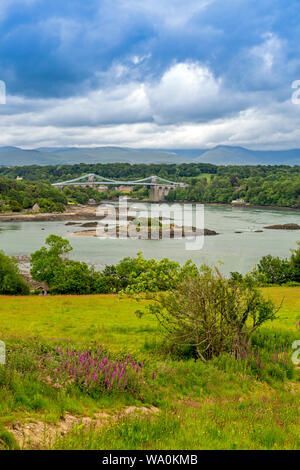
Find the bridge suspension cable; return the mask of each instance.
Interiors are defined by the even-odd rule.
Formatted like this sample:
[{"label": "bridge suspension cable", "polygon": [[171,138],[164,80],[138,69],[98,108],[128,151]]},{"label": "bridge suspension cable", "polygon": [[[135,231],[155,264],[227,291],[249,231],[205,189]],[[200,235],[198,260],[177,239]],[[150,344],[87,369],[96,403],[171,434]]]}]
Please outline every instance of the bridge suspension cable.
[{"label": "bridge suspension cable", "polygon": [[[155,175],[148,177],[131,181],[114,180],[109,178],[104,177],[93,173],[90,173],[73,179],[61,182],[53,183],[52,186],[57,186],[80,185],[117,185],[128,185],[126,186],[134,185],[157,186],[185,186],[185,183],[175,182],[166,179]],[[102,181],[96,181],[100,179]],[[86,181],[82,180],[89,179]]]}]

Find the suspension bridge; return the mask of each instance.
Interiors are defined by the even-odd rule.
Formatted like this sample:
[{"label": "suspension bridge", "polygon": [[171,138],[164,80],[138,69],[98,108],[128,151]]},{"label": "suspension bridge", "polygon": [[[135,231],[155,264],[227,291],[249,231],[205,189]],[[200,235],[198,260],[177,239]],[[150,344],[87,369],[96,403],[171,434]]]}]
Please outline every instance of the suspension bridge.
[{"label": "suspension bridge", "polygon": [[152,176],[141,179],[134,180],[132,181],[116,180],[108,178],[92,173],[70,180],[61,182],[53,183],[52,186],[59,187],[73,186],[98,188],[99,191],[105,191],[110,185],[120,189],[130,190],[135,186],[147,186],[150,190],[150,200],[157,202],[163,200],[170,190],[179,187],[186,188],[186,183],[170,181],[159,176]]}]

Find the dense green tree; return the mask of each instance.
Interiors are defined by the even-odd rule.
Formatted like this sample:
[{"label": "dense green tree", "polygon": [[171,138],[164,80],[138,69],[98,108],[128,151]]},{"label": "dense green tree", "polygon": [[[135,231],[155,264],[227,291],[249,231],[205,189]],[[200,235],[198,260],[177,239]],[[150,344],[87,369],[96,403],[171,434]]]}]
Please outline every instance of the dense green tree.
[{"label": "dense green tree", "polygon": [[19,212],[25,209],[29,209],[33,207],[36,202],[41,209],[41,212],[64,212],[64,206],[68,201],[63,192],[53,187],[48,183],[33,183],[13,180],[6,178],[0,178],[0,195],[1,211],[10,211]]},{"label": "dense green tree", "polygon": [[300,282],[300,240],[297,244],[299,248],[290,251],[292,252],[290,259],[283,259],[269,255],[264,256],[259,262],[256,268],[252,271],[251,275],[258,283],[265,284],[282,284],[290,281],[295,282]]},{"label": "dense green tree", "polygon": [[106,293],[114,290],[114,284],[109,277],[105,277],[102,273],[96,272],[93,267],[89,267],[86,263],[68,259],[68,255],[72,249],[69,242],[61,237],[56,235],[50,235],[46,240],[47,247],[43,247],[35,252],[31,256],[31,276],[36,280],[46,282],[49,286],[51,294],[83,294]]},{"label": "dense green tree", "polygon": [[298,282],[300,282],[300,241],[297,242],[298,248],[294,250],[292,250],[292,253],[290,262],[291,266],[292,276],[293,281]]},{"label": "dense green tree", "polygon": [[260,279],[263,280],[267,283],[274,284],[282,284],[287,282],[291,280],[292,276],[292,271],[289,259],[282,259],[278,257],[274,257],[269,255],[263,257],[260,261],[257,266],[258,273],[263,274],[261,275],[265,276]]},{"label": "dense green tree", "polygon": [[56,272],[65,261],[67,258],[67,254],[73,250],[69,242],[61,237],[56,235],[50,235],[46,240],[46,244],[50,248],[44,247],[31,254],[31,274],[34,279],[38,281],[42,281],[47,282],[51,286],[56,274]]},{"label": "dense green tree", "polygon": [[24,280],[21,275],[19,271],[17,261],[13,258],[7,256],[0,250],[0,294],[9,295],[28,295],[30,291],[28,284]]}]

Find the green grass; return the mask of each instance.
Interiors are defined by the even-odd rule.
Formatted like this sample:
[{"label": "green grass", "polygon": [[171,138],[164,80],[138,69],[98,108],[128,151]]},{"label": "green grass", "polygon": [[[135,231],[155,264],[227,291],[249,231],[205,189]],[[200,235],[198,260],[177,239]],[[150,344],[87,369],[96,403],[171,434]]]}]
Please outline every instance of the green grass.
[{"label": "green grass", "polygon": [[276,406],[272,399],[262,401],[262,397],[245,401],[241,403],[234,401],[229,402],[219,401],[212,403],[203,402],[200,406],[177,406],[167,411],[163,411],[157,419],[149,419],[134,418],[121,420],[118,424],[105,428],[100,432],[76,432],[62,439],[58,439],[54,447],[58,449],[114,449],[118,450],[135,449],[170,449],[174,450],[213,449],[298,449],[300,444],[300,437],[297,433],[297,421],[295,417],[297,413],[297,407],[294,401],[279,395]]},{"label": "green grass", "polygon": [[282,306],[278,314],[278,320],[276,320],[272,323],[272,327],[282,330],[283,329],[291,331],[295,329],[300,319],[300,287],[286,287],[273,287],[263,288],[262,290],[267,298],[270,298],[278,307],[282,302]]},{"label": "green grass", "polygon": [[28,338],[36,336],[48,340],[83,342],[95,341],[106,346],[113,350],[118,350],[124,346],[130,351],[138,349],[146,340],[151,341],[159,334],[156,321],[150,317],[145,317],[142,321],[137,318],[135,312],[139,305],[135,300],[127,298],[121,299],[116,295],[87,295],[82,296],[24,297],[1,297],[0,308],[0,316],[1,334],[5,337],[17,337]]},{"label": "green grass", "polygon": [[[90,430],[79,427],[52,443],[51,448],[68,449],[88,448],[93,449],[300,449],[299,418],[299,376],[290,361],[291,344],[294,339],[300,339],[300,328],[296,328],[300,319],[300,288],[275,287],[263,289],[264,294],[278,304],[285,298],[277,320],[266,325],[254,338],[254,348],[261,351],[264,369],[259,370],[225,355],[206,364],[189,359],[176,359],[162,353],[160,346],[162,342],[161,332],[155,319],[149,316],[138,319],[134,311],[142,306],[131,299],[112,295],[35,297],[0,297],[0,323],[1,339],[7,343],[8,354],[8,365],[0,367],[0,448],[16,448],[17,444],[8,429],[14,422],[42,421],[48,423],[57,423],[66,412],[78,417],[89,416],[103,410],[113,415],[128,406],[157,406],[160,411],[157,415],[122,417],[107,424],[99,430]],[[149,376],[154,371],[158,374],[153,384],[150,378],[141,391],[134,393],[99,393],[92,396],[74,386],[56,388],[46,381],[40,359],[58,344],[62,345],[70,343],[81,348],[102,345],[115,357],[120,357],[129,352],[144,363]],[[273,350],[287,346],[287,353],[281,354],[279,362],[274,365],[270,359]]]},{"label": "green grass", "polygon": [[206,178],[208,182],[209,183],[210,183],[212,176],[212,174],[206,173],[202,173],[194,178],[199,179]]}]

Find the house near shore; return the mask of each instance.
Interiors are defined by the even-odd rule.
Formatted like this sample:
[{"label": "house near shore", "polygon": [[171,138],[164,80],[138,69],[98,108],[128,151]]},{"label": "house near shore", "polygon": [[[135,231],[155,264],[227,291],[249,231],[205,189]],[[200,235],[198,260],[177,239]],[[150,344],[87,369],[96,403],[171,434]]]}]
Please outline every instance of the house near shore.
[{"label": "house near shore", "polygon": [[47,283],[45,282],[41,282],[33,280],[30,274],[25,272],[22,272],[22,276],[25,281],[26,282],[30,285],[31,291],[37,291],[41,292],[38,294],[41,296],[45,296],[49,294],[50,290],[50,289]]},{"label": "house near shore", "polygon": [[35,284],[31,286],[35,288],[33,289],[36,291],[40,291],[40,296],[45,296],[49,295],[50,290],[48,284],[44,282],[40,282],[42,283],[33,283]]},{"label": "house near shore", "polygon": [[126,186],[123,185],[119,186],[118,190],[122,192],[132,192],[133,190],[133,186]]},{"label": "house near shore", "polygon": [[41,296],[45,296],[49,294],[50,290],[48,284],[44,282],[40,283],[37,287],[38,290],[40,290],[40,294]]},{"label": "house near shore", "polygon": [[32,208],[32,211],[35,212],[39,212],[40,211],[40,207],[36,202]]},{"label": "house near shore", "polygon": [[248,203],[243,199],[235,199],[237,200],[232,200],[231,205],[234,206],[245,206],[250,204]]},{"label": "house near shore", "polygon": [[108,186],[104,185],[99,185],[98,190],[98,192],[103,193],[107,191],[108,191]]}]

